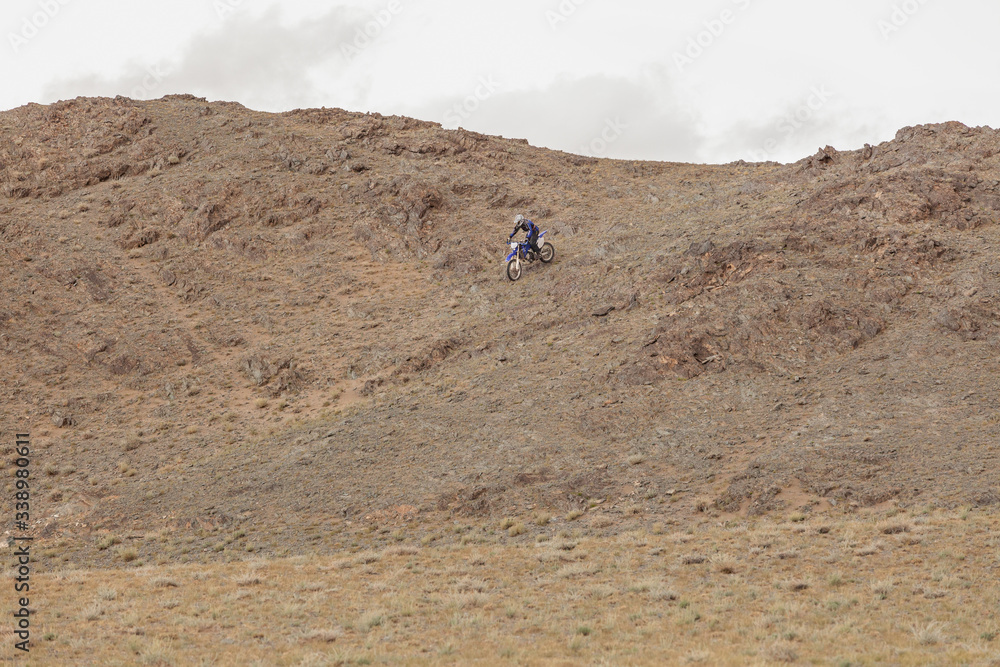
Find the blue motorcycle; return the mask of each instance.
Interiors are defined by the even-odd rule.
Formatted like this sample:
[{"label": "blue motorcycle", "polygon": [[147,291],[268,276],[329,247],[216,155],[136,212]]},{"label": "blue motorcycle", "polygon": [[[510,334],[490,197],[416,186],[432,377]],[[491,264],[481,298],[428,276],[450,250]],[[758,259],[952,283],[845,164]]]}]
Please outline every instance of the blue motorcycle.
[{"label": "blue motorcycle", "polygon": [[527,241],[509,241],[511,252],[505,259],[506,265],[506,274],[509,280],[514,281],[518,280],[522,274],[522,264],[530,263],[538,259],[547,264],[554,260],[555,253],[554,246],[543,238],[547,232],[543,232],[539,235],[538,242],[540,252],[534,252]]}]

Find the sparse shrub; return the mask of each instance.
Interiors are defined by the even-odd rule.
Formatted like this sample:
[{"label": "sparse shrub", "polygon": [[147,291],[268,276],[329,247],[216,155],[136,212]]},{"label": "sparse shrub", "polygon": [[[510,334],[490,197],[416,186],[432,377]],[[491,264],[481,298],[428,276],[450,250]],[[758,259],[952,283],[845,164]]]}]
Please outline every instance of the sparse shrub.
[{"label": "sparse shrub", "polygon": [[737,570],[738,560],[730,554],[718,553],[710,557],[710,561],[719,572],[725,574],[734,574]]},{"label": "sparse shrub", "polygon": [[301,640],[305,642],[314,642],[333,643],[343,636],[343,632],[338,629],[325,629],[323,630],[312,630],[304,632],[301,636]]},{"label": "sparse shrub", "polygon": [[526,532],[526,528],[524,524],[520,522],[510,526],[507,531],[509,536],[514,537],[518,536]]},{"label": "sparse shrub", "polygon": [[416,555],[420,552],[416,547],[408,546],[397,546],[389,548],[385,552],[385,556],[411,556]]},{"label": "sparse shrub", "polygon": [[675,601],[678,597],[675,592],[661,585],[655,585],[649,591],[649,598],[654,601]]},{"label": "sparse shrub", "polygon": [[381,612],[371,612],[361,617],[360,626],[367,631],[384,624],[386,620],[385,614]]},{"label": "sparse shrub", "polygon": [[488,590],[489,586],[485,581],[479,579],[468,577],[464,577],[456,586],[456,590],[460,592],[473,592],[482,593]]},{"label": "sparse shrub", "polygon": [[855,555],[864,557],[874,555],[878,553],[884,545],[879,541],[875,541],[856,550]]},{"label": "sparse shrub", "polygon": [[888,596],[894,586],[894,582],[891,580],[882,580],[884,581],[873,582],[871,585],[871,590],[878,600],[885,600]]},{"label": "sparse shrub", "polygon": [[127,563],[135,561],[138,557],[138,552],[135,548],[129,547],[123,547],[117,550],[116,554],[122,561]]},{"label": "sparse shrub", "polygon": [[355,556],[355,562],[362,565],[371,564],[380,561],[380,555],[374,552],[370,552],[361,553]]},{"label": "sparse shrub", "polygon": [[687,654],[684,659],[686,664],[700,664],[709,662],[713,655],[707,651],[701,650],[696,650]]},{"label": "sparse shrub", "polygon": [[105,550],[113,546],[121,543],[121,539],[116,536],[112,535],[108,535],[98,539],[96,545],[99,550]]},{"label": "sparse shrub", "polygon": [[355,561],[349,558],[345,558],[336,561],[332,564],[332,568],[340,570],[341,569],[351,569],[355,565]]},{"label": "sparse shrub", "polygon": [[683,624],[692,624],[696,623],[700,621],[702,617],[698,611],[694,609],[688,608],[681,614],[680,621]]},{"label": "sparse shrub", "polygon": [[151,581],[153,586],[159,588],[175,588],[180,585],[175,580],[165,577],[157,577]]},{"label": "sparse shrub", "polygon": [[251,571],[235,577],[234,582],[237,586],[244,587],[259,585],[262,583],[262,579],[254,572]]},{"label": "sparse shrub", "polygon": [[886,521],[879,524],[878,529],[882,534],[891,535],[905,533],[909,532],[911,530],[911,526],[909,523],[900,521]]},{"label": "sparse shrub", "polygon": [[927,646],[943,643],[944,639],[943,630],[945,624],[938,622],[931,622],[923,626],[913,625],[910,629],[915,639],[919,644]]},{"label": "sparse shrub", "polygon": [[556,572],[555,576],[566,579],[576,579],[591,576],[600,571],[599,567],[592,564],[574,563],[562,567]]},{"label": "sparse shrub", "polygon": [[785,644],[773,644],[767,651],[767,656],[772,662],[787,663],[792,663],[797,662],[799,658],[797,653],[792,646]]},{"label": "sparse shrub", "polygon": [[174,665],[175,661],[172,653],[171,653],[157,641],[153,641],[141,650],[140,655],[140,663],[147,665]]}]

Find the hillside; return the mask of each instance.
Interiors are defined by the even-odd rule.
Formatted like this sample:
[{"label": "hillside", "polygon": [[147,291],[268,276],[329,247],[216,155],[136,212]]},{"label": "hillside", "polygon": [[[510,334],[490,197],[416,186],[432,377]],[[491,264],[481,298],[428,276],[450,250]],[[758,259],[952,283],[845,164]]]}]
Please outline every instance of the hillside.
[{"label": "hillside", "polygon": [[[193,541],[170,549],[138,541],[139,557],[166,563],[237,558],[233,548],[214,549],[221,531],[244,533],[235,547],[270,556],[388,545],[402,525],[417,539],[457,519],[488,522],[535,512],[585,512],[596,536],[654,523],[677,526],[784,511],[834,514],[881,506],[994,507],[999,501],[998,456],[1000,133],[955,123],[904,128],[891,142],[843,153],[828,147],[794,164],[691,165],[590,159],[410,119],[324,109],[268,114],[184,95],[153,101],[85,98],[0,112],[0,256],[4,442],[30,429],[46,486],[36,529],[72,564],[116,566],[112,550],[94,547],[100,535],[180,531]],[[558,250],[553,265],[532,265],[517,284],[503,279],[503,245],[518,211],[537,221]],[[516,538],[530,544],[545,522]]]}]

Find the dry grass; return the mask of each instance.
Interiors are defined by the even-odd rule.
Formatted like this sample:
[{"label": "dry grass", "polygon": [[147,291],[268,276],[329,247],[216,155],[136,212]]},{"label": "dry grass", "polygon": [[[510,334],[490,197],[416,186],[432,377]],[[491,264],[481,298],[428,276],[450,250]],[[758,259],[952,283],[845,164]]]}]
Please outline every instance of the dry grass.
[{"label": "dry grass", "polygon": [[505,532],[521,523],[515,520],[488,545],[464,545],[455,533],[421,549],[404,543],[375,552],[213,564],[176,565],[38,575],[38,636],[52,636],[34,647],[39,661],[67,664],[469,664],[546,664],[562,660],[577,664],[989,664],[1000,656],[994,619],[1000,593],[992,568],[1000,517],[975,511],[963,520],[958,513],[934,513],[920,528],[924,540],[914,545],[897,539],[908,531],[885,533],[883,523],[861,517],[829,521],[831,532],[797,531],[798,523],[761,521],[735,526],[707,522],[690,533],[632,531],[609,537],[575,531],[541,544],[511,540]]}]

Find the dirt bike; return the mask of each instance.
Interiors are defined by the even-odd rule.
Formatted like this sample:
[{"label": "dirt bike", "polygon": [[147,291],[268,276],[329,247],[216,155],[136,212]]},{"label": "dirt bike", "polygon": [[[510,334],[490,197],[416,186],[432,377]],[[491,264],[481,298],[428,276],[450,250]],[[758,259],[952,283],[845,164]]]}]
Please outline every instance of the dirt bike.
[{"label": "dirt bike", "polygon": [[542,232],[539,236],[537,241],[539,252],[535,252],[527,241],[518,242],[512,240],[508,242],[511,252],[505,259],[507,279],[515,281],[521,277],[523,264],[532,262],[539,258],[543,263],[549,263],[554,259],[555,253],[554,246],[543,238],[546,232]]}]

